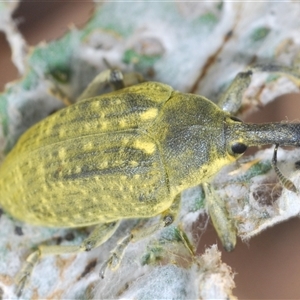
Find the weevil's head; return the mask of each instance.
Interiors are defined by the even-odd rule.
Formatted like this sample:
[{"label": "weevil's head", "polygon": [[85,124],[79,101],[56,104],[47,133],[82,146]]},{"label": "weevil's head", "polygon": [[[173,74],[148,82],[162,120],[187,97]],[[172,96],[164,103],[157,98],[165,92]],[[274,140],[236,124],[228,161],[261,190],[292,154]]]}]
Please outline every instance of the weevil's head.
[{"label": "weevil's head", "polygon": [[237,159],[240,155],[246,151],[247,146],[242,139],[237,138],[231,139],[231,134],[227,135],[226,128],[231,127],[235,124],[242,122],[220,109],[217,105],[203,97],[195,95],[174,92],[173,95],[163,107],[159,117],[151,129],[151,135],[153,135],[160,145],[162,160],[169,178],[170,186],[175,186],[177,191],[181,191],[189,187],[194,186],[202,182],[206,182],[220,170],[225,165]]},{"label": "weevil's head", "polygon": [[176,192],[209,180],[224,166],[234,161],[242,155],[249,146],[254,146],[270,144],[289,145],[300,145],[300,124],[280,123],[256,124],[251,124],[245,123],[233,116],[221,110],[217,105],[203,97],[190,94],[184,94],[177,92],[173,92],[173,94],[163,107],[158,118],[151,128],[150,133],[159,143],[163,162],[170,181],[170,185],[176,186]]}]

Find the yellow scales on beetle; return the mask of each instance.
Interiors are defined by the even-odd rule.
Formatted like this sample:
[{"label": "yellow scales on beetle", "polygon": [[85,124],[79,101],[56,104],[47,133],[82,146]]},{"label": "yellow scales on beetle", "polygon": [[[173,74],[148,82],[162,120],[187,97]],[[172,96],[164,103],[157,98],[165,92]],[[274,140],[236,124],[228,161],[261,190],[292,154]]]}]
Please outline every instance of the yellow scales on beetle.
[{"label": "yellow scales on beetle", "polygon": [[[18,293],[21,292],[35,264],[43,255],[70,253],[89,250],[100,245],[112,236],[122,219],[131,218],[148,218],[162,214],[158,227],[167,226],[174,221],[179,207],[180,193],[187,188],[202,184],[206,195],[207,205],[211,219],[226,250],[231,250],[235,247],[236,235],[234,227],[226,212],[225,204],[217,197],[209,183],[212,177],[225,165],[234,161],[244,153],[248,146],[270,144],[276,144],[273,160],[275,170],[283,184],[290,189],[296,191],[295,186],[281,174],[276,165],[276,152],[279,145],[300,146],[300,124],[283,123],[253,124],[244,123],[233,116],[241,105],[242,93],[248,85],[253,71],[265,71],[285,74],[299,85],[300,75],[295,70],[273,66],[259,66],[238,74],[217,105],[202,96],[182,93],[173,90],[170,86],[155,82],[142,83],[99,96],[94,95],[96,88],[105,82],[112,82],[115,87],[123,87],[122,74],[118,71],[107,71],[97,76],[80,98],[78,102],[55,113],[33,126],[21,136],[18,142],[6,158],[0,168],[0,205],[11,215],[17,219],[35,225],[62,227],[80,227],[97,225],[90,235],[78,246],[41,246],[30,255],[17,277]],[[114,252],[115,258],[119,256],[134,235],[125,238]],[[115,267],[119,264],[111,266],[112,261],[109,257],[103,270],[108,266]]]}]

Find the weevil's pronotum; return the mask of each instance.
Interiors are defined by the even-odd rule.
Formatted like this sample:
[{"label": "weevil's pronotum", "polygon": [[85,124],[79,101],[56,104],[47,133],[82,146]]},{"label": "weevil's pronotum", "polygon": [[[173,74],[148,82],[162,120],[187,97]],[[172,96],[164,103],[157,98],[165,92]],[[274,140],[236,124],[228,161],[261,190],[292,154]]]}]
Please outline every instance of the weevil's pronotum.
[{"label": "weevil's pronotum", "polygon": [[[127,218],[146,218],[162,215],[160,226],[166,226],[174,221],[179,204],[179,195],[183,190],[199,184],[203,184],[206,195],[209,214],[225,248],[230,251],[234,248],[236,239],[234,226],[226,214],[225,205],[215,194],[209,183],[212,177],[225,165],[234,161],[244,153],[248,146],[270,144],[299,146],[300,142],[300,124],[279,123],[259,124],[247,124],[232,116],[241,105],[242,93],[249,84],[252,72],[258,70],[285,74],[299,85],[300,75],[292,69],[269,66],[259,66],[238,74],[228,90],[223,95],[218,105],[201,96],[181,93],[162,83],[150,82],[142,83],[100,96],[93,95],[98,84],[107,81],[107,72],[97,77],[83,94],[83,98],[91,96],[59,111],[33,126],[21,136],[17,144],[7,156],[0,168],[0,202],[2,207],[15,218],[34,225],[65,227],[80,227],[96,225],[90,236],[77,246],[41,246],[28,257],[24,266],[17,277],[18,290],[21,291],[35,264],[44,255],[87,251],[102,244],[114,233],[121,220]],[[117,86],[123,81],[121,76],[114,76]],[[121,244],[124,249],[131,237],[126,237]],[[122,249],[116,249],[115,256],[120,253]],[[109,258],[105,266],[112,264]]]}]

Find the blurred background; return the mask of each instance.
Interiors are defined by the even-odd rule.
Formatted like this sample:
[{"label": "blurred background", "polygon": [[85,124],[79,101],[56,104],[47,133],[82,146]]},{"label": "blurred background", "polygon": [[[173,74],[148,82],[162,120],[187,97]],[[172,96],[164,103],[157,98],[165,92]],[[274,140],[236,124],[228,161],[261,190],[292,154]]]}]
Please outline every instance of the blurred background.
[{"label": "blurred background", "polygon": [[[300,299],[300,286],[299,282],[300,274],[300,220],[297,218],[281,224],[267,230],[247,243],[238,242],[236,249],[231,253],[222,252],[222,260],[231,267],[236,274],[235,280],[236,288],[233,292],[239,299],[280,299]],[[68,29],[70,25],[74,24],[79,28],[88,20],[93,11],[93,1],[50,1],[21,1],[19,8],[15,11],[14,16],[19,25],[19,29],[28,43],[32,46],[44,41],[49,41],[61,37]],[[266,122],[286,120],[299,120],[300,110],[299,112],[300,94],[294,94],[281,97],[246,120],[252,122]],[[18,73],[10,59],[11,52],[5,38],[4,34],[0,31],[0,62],[1,66],[0,79],[0,90],[3,91],[5,84],[18,78]],[[220,249],[222,248],[212,226],[209,225],[205,233],[201,236],[200,249],[217,242]]]}]

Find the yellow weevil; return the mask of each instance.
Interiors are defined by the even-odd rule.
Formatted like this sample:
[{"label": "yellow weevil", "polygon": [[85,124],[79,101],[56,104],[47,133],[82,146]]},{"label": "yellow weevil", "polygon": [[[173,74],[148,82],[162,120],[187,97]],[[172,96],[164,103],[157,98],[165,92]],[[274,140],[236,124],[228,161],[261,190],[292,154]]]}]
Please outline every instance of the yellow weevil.
[{"label": "yellow weevil", "polygon": [[[239,74],[222,97],[218,105],[201,96],[181,93],[162,83],[148,82],[121,89],[105,95],[95,96],[97,86],[110,81],[117,87],[123,87],[123,79],[120,72],[104,72],[94,80],[76,103],[59,111],[36,124],[23,134],[13,149],[7,156],[0,168],[0,203],[4,210],[17,219],[35,225],[62,227],[82,227],[96,225],[91,234],[79,246],[41,246],[29,256],[16,278],[18,294],[20,294],[35,265],[42,256],[52,254],[71,253],[90,250],[100,245],[112,236],[122,219],[131,218],[148,218],[162,214],[159,226],[167,226],[175,220],[179,205],[180,193],[190,187],[203,184],[206,195],[208,210],[213,223],[225,248],[230,251],[235,247],[236,237],[234,226],[226,213],[225,204],[217,197],[209,183],[212,177],[225,165],[234,161],[244,153],[248,146],[270,144],[283,145],[300,146],[300,124],[283,123],[247,124],[233,116],[241,105],[242,93],[249,84],[253,72],[258,70],[284,74],[300,85],[300,75],[293,69],[271,66],[257,66]],[[114,262],[118,260],[127,243],[135,236],[129,235],[114,252]],[[283,176],[281,181],[289,188],[295,191],[295,187]],[[103,270],[108,266],[112,267],[112,259],[108,258]],[[276,159],[272,159],[278,174],[282,175],[276,165]]]}]

